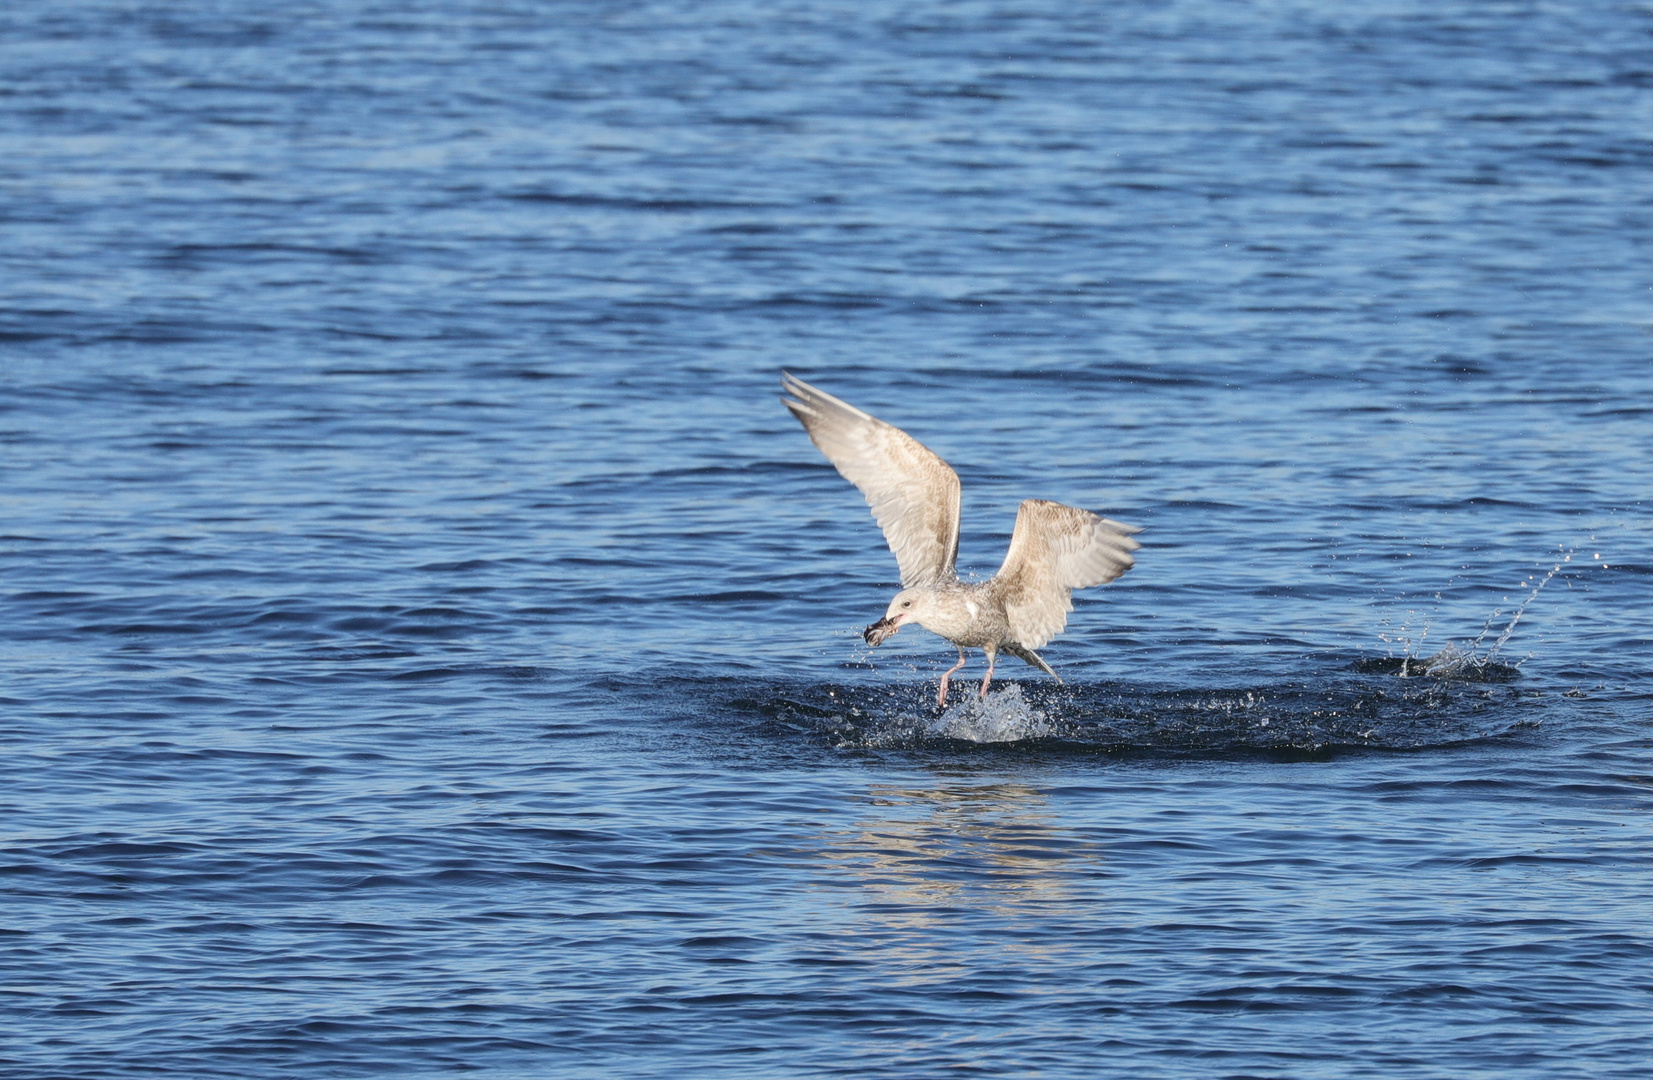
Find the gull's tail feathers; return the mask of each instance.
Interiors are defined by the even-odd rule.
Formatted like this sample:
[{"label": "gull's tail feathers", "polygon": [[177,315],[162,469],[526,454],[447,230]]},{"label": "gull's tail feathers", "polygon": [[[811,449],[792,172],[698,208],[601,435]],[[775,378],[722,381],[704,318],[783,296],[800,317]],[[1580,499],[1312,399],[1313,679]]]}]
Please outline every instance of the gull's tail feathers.
[{"label": "gull's tail feathers", "polygon": [[1047,663],[1032,650],[1015,643],[1006,643],[1000,646],[1000,650],[1042,670],[1060,685],[1063,681]]}]

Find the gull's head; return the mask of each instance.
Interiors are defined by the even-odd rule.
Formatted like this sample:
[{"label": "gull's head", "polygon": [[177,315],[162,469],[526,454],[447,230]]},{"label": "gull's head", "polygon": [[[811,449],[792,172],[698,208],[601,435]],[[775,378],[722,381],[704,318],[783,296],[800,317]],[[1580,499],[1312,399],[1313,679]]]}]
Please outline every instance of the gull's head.
[{"label": "gull's head", "polygon": [[868,645],[875,646],[896,633],[902,625],[918,620],[924,609],[927,595],[924,591],[915,588],[903,590],[891,601],[885,617],[865,629],[863,636]]}]

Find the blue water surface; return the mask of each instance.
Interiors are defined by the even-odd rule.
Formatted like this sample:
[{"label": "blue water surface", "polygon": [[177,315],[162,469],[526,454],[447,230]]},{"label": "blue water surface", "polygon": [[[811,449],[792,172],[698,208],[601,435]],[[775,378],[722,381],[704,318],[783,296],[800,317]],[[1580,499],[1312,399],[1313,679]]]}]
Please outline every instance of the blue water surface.
[{"label": "blue water surface", "polygon": [[[1645,1078],[1653,1056],[1653,9],[1643,2],[1140,2],[690,3],[23,0],[0,13],[0,1074],[10,1078],[470,1076],[506,1077]],[[991,574],[1023,497],[1078,504],[1145,528],[1136,569],[1078,597],[1068,631],[1043,652],[1064,683],[1008,660],[986,703],[933,704],[947,643],[911,630],[872,651],[858,637],[896,590],[895,565],[865,507],[776,400],[785,368],[910,431],[955,464],[965,486],[963,565]]]}]

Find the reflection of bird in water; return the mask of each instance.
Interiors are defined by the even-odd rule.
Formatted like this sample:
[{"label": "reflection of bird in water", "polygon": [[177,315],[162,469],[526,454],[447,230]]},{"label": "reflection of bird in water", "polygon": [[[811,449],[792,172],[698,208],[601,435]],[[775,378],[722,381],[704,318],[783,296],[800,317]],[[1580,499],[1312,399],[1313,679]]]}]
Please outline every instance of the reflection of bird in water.
[{"label": "reflection of bird in water", "polygon": [[944,913],[973,909],[1013,920],[1023,919],[1027,902],[1039,902],[1049,910],[1098,897],[1094,879],[1103,855],[1102,847],[1066,828],[1044,792],[1027,784],[938,777],[933,788],[911,784],[870,784],[862,800],[867,807],[852,827],[829,829],[817,852],[833,866],[831,875],[822,879],[834,892],[850,881],[863,893],[864,912],[886,928],[924,930],[924,941],[934,943],[933,929],[948,920]]},{"label": "reflection of bird in water", "polygon": [[966,647],[983,648],[989,665],[980,690],[985,698],[998,652],[1002,651],[1061,679],[1034,651],[1063,630],[1072,607],[1071,590],[1110,582],[1134,565],[1130,552],[1140,547],[1129,535],[1140,530],[1074,507],[1032,498],[1021,503],[1006,559],[997,574],[988,581],[965,583],[956,574],[961,489],[957,474],[941,458],[901,430],[787,374],[782,385],[792,397],[782,399],[837,470],[863,492],[898,562],[903,590],[892,600],[885,617],[865,629],[865,641],[874,647],[912,621],[956,644],[960,661],[942,676],[937,701],[945,707],[950,677],[966,664]]}]

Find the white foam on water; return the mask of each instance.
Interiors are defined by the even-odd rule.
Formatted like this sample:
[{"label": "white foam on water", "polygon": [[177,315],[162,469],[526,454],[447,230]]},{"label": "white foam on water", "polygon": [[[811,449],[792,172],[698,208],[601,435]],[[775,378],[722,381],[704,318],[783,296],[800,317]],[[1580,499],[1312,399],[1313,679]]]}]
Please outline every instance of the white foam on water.
[{"label": "white foam on water", "polygon": [[927,727],[927,734],[982,743],[1008,742],[1050,736],[1054,730],[1045,713],[1028,704],[1019,685],[1010,684],[993,691],[984,699],[971,695],[960,704],[949,707]]}]

